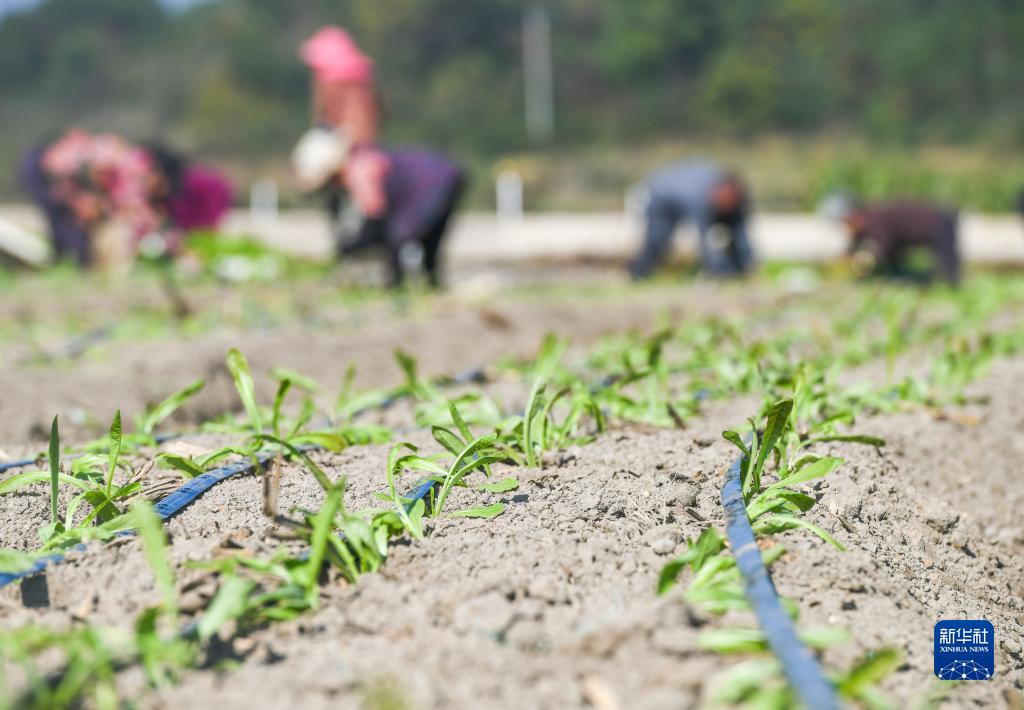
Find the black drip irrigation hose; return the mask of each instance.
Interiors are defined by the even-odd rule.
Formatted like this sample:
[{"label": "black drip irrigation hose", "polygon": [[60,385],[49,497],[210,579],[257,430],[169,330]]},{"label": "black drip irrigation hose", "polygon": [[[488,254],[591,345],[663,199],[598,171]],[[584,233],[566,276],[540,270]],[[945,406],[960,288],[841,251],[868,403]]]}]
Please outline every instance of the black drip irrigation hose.
[{"label": "black drip irrigation hose", "polygon": [[17,460],[0,464],[0,474],[9,470],[31,466],[37,463],[41,459],[37,458],[25,459]]},{"label": "black drip irrigation hose", "polygon": [[[278,453],[267,451],[262,451],[255,454],[253,458],[245,459],[214,469],[192,479],[159,501],[153,508],[162,521],[166,521],[189,505],[214,486],[234,476],[261,471]],[[20,572],[0,573],[0,588],[19,580],[38,574],[51,565],[63,562],[68,553],[84,551],[88,547],[83,543],[79,543],[62,552],[41,557],[29,568]],[[476,368],[452,377],[439,378],[435,384],[439,386],[449,386],[486,381],[484,368]],[[388,397],[377,405],[359,410],[353,417],[374,409],[386,409],[400,400],[412,396],[407,391]],[[412,499],[410,506],[427,495],[434,486],[430,481],[417,485],[406,498]],[[6,463],[0,468],[0,472],[19,467],[34,465],[40,459],[34,458]],[[323,450],[320,446],[301,447],[303,451]],[[121,531],[116,536],[121,537],[134,535],[133,531]],[[159,438],[166,440],[175,437],[171,434]]]},{"label": "black drip irrigation hose", "polygon": [[[194,478],[158,502],[153,508],[164,522],[183,509],[216,484],[233,476],[262,469],[276,454],[269,452],[260,452],[253,459],[243,460],[217,468]],[[29,568],[20,572],[0,573],[0,588],[19,580],[33,576],[43,571],[49,566],[63,562],[69,553],[85,551],[87,547],[85,543],[78,543],[65,551],[41,557]],[[134,535],[134,531],[121,531],[114,536],[125,537]]]},{"label": "black drip irrigation hose", "polygon": [[[153,508],[162,520],[166,521],[189,505],[204,493],[218,483],[236,475],[255,472],[264,469],[277,454],[276,452],[261,452],[252,459],[244,460],[224,466],[196,477],[158,502]],[[85,543],[79,543],[65,551],[41,557],[29,569],[12,573],[0,573],[0,587],[42,572],[49,566],[63,562],[69,553],[85,551],[87,547]],[[426,498],[437,485],[435,481],[427,480],[418,483],[404,497],[409,501],[405,506],[407,513],[420,500]],[[115,537],[134,537],[134,531],[127,530],[116,533]],[[307,447],[305,451],[314,450],[322,447]]]},{"label": "black drip irrigation hose", "polygon": [[818,662],[799,640],[789,617],[783,608],[774,585],[762,559],[747,513],[741,485],[741,473],[745,457],[740,457],[730,466],[721,490],[721,497],[727,520],[727,535],[737,567],[742,577],[745,591],[768,643],[781,663],[789,683],[806,707],[816,710],[835,710],[838,706],[833,687],[824,676]]}]

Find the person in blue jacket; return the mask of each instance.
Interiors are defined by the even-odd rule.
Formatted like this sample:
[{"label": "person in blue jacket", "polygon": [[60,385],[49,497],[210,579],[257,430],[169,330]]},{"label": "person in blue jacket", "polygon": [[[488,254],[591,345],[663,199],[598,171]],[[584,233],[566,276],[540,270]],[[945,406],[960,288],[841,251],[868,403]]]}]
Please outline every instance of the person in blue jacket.
[{"label": "person in blue jacket", "polygon": [[[710,161],[692,160],[678,162],[655,173],[647,181],[649,199],[646,210],[646,226],[645,241],[641,252],[630,265],[630,272],[635,280],[651,276],[668,252],[676,227],[685,220],[693,221],[699,233],[699,250],[702,267],[708,274],[716,277],[744,275],[753,267],[753,256],[746,225],[749,209],[749,195],[745,186],[736,174]],[[727,236],[723,243],[715,238],[714,227],[721,227]]]}]

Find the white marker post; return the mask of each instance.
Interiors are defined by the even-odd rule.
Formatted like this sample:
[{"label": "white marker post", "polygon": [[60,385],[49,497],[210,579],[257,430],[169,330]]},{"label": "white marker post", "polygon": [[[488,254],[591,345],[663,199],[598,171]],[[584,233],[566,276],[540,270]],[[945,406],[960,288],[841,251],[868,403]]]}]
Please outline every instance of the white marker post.
[{"label": "white marker post", "polygon": [[277,220],[279,212],[279,193],[277,183],[272,179],[264,178],[256,181],[252,184],[250,191],[250,218],[253,223],[272,223]]},{"label": "white marker post", "polygon": [[625,218],[631,222],[641,222],[643,221],[647,205],[650,199],[650,192],[646,185],[642,184],[634,184],[627,189],[624,196],[623,205]]},{"label": "white marker post", "polygon": [[496,194],[496,208],[498,221],[502,223],[516,223],[522,221],[523,215],[523,182],[521,176],[516,171],[507,169],[498,173],[495,184]]}]

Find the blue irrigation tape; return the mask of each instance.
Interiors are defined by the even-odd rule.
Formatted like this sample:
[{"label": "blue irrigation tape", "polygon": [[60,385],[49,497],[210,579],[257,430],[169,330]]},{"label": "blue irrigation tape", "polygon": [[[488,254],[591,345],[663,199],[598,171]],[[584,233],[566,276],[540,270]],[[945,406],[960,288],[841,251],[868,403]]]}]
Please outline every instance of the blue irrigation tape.
[{"label": "blue irrigation tape", "polygon": [[[23,571],[7,573],[0,573],[0,588],[21,579],[32,576],[44,570],[49,565],[58,563],[64,560],[67,553],[55,553],[37,559],[31,567]],[[85,544],[78,544],[67,551],[78,551],[86,549]]]},{"label": "blue irrigation tape", "polygon": [[423,499],[440,485],[437,481],[426,480],[419,483],[405,496],[410,501],[405,505],[406,512],[410,512],[415,504],[419,501]]},{"label": "blue irrigation tape", "polygon": [[0,473],[2,473],[13,469],[27,467],[35,464],[39,460],[35,458],[30,459],[25,459],[8,462],[0,464]]},{"label": "blue irrigation tape", "polygon": [[[275,456],[276,452],[261,452],[257,457],[257,461],[243,460],[220,468],[197,477],[158,502],[155,508],[162,520],[166,520],[180,511],[216,484],[230,477],[256,470],[257,465],[262,469]],[[48,567],[63,562],[69,553],[85,551],[88,547],[83,543],[79,543],[61,553],[55,553],[37,559],[30,568],[17,572],[0,573],[0,587],[42,572]],[[410,499],[406,506],[407,512],[420,500],[426,498],[438,485],[435,481],[426,480],[419,483],[403,497]],[[134,531],[127,530],[116,533],[116,537],[134,536]]]},{"label": "blue irrigation tape", "polygon": [[162,520],[166,520],[182,510],[215,485],[227,479],[237,475],[261,470],[276,456],[276,452],[263,451],[256,454],[255,459],[245,459],[207,472],[192,479],[162,499],[153,507]]},{"label": "blue irrigation tape", "polygon": [[[153,508],[164,522],[183,509],[216,484],[233,476],[254,471],[265,466],[276,454],[264,451],[256,454],[256,460],[246,459],[223,466],[198,476],[159,501]],[[49,566],[63,562],[68,553],[87,550],[85,543],[78,543],[62,553],[56,553],[37,559],[30,568],[18,572],[0,573],[0,587],[42,572]],[[117,532],[116,537],[132,536],[135,532],[130,530]]]},{"label": "blue irrigation tape", "polygon": [[730,466],[721,490],[721,496],[727,519],[727,533],[737,567],[743,579],[745,591],[769,645],[780,661],[791,686],[807,707],[816,710],[833,710],[838,707],[833,687],[824,676],[817,661],[799,640],[789,617],[783,608],[772,581],[765,566],[747,515],[741,484],[741,473],[744,457],[740,457]]},{"label": "blue irrigation tape", "polygon": [[[277,454],[272,452],[261,452],[256,455],[256,460],[246,459],[214,469],[191,480],[158,502],[153,508],[164,522],[182,510],[215,485],[231,477],[263,468]],[[0,587],[42,572],[49,566],[63,562],[67,553],[87,550],[85,544],[80,543],[61,553],[56,553],[38,558],[30,568],[18,572],[0,573]],[[442,386],[483,382],[487,378],[484,368],[475,368],[449,378],[440,378],[437,383]],[[408,509],[417,501],[427,496],[436,484],[428,481],[417,485],[406,497],[411,499]],[[396,396],[390,396],[379,404],[359,411],[354,416],[371,409],[385,409],[409,394],[403,393]],[[0,464],[0,472],[35,464],[38,459],[26,459]],[[158,443],[176,437],[172,434],[157,437]],[[122,531],[119,536],[131,535],[133,531]],[[308,447],[312,450],[321,447]]]}]

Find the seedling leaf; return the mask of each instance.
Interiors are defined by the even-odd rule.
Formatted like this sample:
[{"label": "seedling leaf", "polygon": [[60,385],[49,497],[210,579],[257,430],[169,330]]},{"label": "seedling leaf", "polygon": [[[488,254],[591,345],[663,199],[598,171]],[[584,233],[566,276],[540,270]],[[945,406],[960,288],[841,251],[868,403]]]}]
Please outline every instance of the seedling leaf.
[{"label": "seedling leaf", "polygon": [[712,528],[706,528],[695,542],[688,540],[686,552],[671,561],[663,568],[658,580],[657,591],[658,595],[664,594],[674,586],[679,573],[688,564],[695,572],[702,569],[706,561],[719,553],[724,547],[724,541],[720,534]]},{"label": "seedling leaf", "polygon": [[509,477],[495,482],[489,482],[483,484],[477,487],[485,492],[496,493],[503,493],[518,489],[519,484],[517,479]]},{"label": "seedling leaf", "polygon": [[213,637],[222,626],[229,621],[240,617],[248,608],[249,595],[256,585],[252,582],[236,575],[230,575],[221,585],[217,593],[200,620],[197,627],[197,632],[201,641],[206,641]]},{"label": "seedling leaf", "polygon": [[319,388],[319,384],[312,378],[292,370],[280,367],[275,367],[270,372],[271,377],[281,382],[288,381],[298,387],[311,393],[315,393]]},{"label": "seedling leaf", "polygon": [[158,458],[184,474],[189,479],[202,475],[205,471],[191,460],[176,454],[166,453],[160,453]]},{"label": "seedling leaf", "polygon": [[335,453],[342,451],[349,446],[349,441],[346,437],[339,434],[327,431],[317,431],[297,435],[291,438],[291,443],[296,445],[309,444],[316,445]]},{"label": "seedling leaf", "polygon": [[473,439],[473,435],[454,402],[450,400],[448,402],[449,412],[453,422],[466,442]]},{"label": "seedling leaf", "polygon": [[872,446],[880,448],[886,446],[886,441],[882,438],[870,435],[858,434],[849,434],[847,435],[830,435],[811,437],[807,443],[841,442],[858,443]]},{"label": "seedling leaf", "polygon": [[843,462],[843,459],[835,457],[825,457],[803,466],[800,470],[765,488],[765,492],[767,492],[784,486],[789,487],[828,475],[830,473]]},{"label": "seedling leaf", "polygon": [[163,599],[164,610],[170,620],[177,616],[177,602],[173,572],[166,555],[166,542],[161,521],[148,501],[140,500],[132,507],[132,517],[142,540],[145,553]]},{"label": "seedling leaf", "polygon": [[276,436],[281,436],[280,424],[281,416],[281,409],[285,398],[292,384],[291,380],[287,378],[280,380],[275,396],[272,408],[272,430]]},{"label": "seedling leaf", "polygon": [[482,518],[489,519],[499,516],[505,509],[505,505],[499,501],[490,505],[470,508],[454,512],[451,516],[474,518]]},{"label": "seedling leaf", "polygon": [[[52,480],[52,472],[40,471],[35,471],[12,476],[0,482],[0,496],[31,485]],[[88,482],[62,473],[58,473],[57,480],[61,483],[73,486],[83,491],[88,491],[94,489]]]},{"label": "seedling leaf", "polygon": [[452,432],[444,427],[438,426],[433,426],[431,431],[434,439],[443,447],[452,454],[457,456],[465,447],[466,443]]},{"label": "seedling leaf", "polygon": [[22,572],[32,567],[35,561],[31,555],[23,552],[11,549],[0,549],[0,573],[14,574]]},{"label": "seedling leaf", "polygon": [[897,649],[887,648],[869,654],[860,661],[838,685],[839,694],[849,697],[857,697],[871,686],[878,682],[898,667],[902,661],[901,655]]},{"label": "seedling leaf", "polygon": [[50,505],[50,522],[55,528],[59,525],[58,506],[58,483],[60,476],[60,457],[59,435],[58,416],[55,415],[51,425],[51,431],[49,445],[49,461],[51,490]]},{"label": "seedling leaf", "polygon": [[204,381],[200,379],[174,393],[146,413],[139,425],[139,431],[150,436],[157,425],[158,425],[204,387]]},{"label": "seedling leaf", "polygon": [[108,466],[106,481],[106,493],[109,498],[112,491],[113,479],[121,449],[122,443],[122,435],[121,414],[119,408],[116,412],[109,431],[109,443]]},{"label": "seedling leaf", "polygon": [[752,490],[756,492],[760,489],[760,478],[767,458],[786,429],[793,406],[793,399],[786,399],[778,402],[768,411],[764,434],[752,470],[753,479],[752,484]]},{"label": "seedling leaf", "polygon": [[837,549],[845,552],[846,548],[830,534],[819,526],[801,518],[785,514],[775,514],[757,522],[754,527],[755,533],[764,534],[771,534],[795,528],[803,528],[812,532]]},{"label": "seedling leaf", "polygon": [[731,430],[727,430],[722,433],[723,438],[735,445],[743,454],[745,456],[749,458],[750,454],[749,448],[745,443],[742,438],[737,432]]},{"label": "seedling leaf", "polygon": [[765,648],[764,634],[760,630],[752,629],[722,628],[724,629],[710,629],[703,632],[698,636],[697,643],[699,648],[723,654],[759,652]]},{"label": "seedling leaf", "polygon": [[546,385],[544,377],[538,377],[535,381],[529,397],[523,420],[522,445],[528,467],[535,468],[540,464],[535,447],[535,441],[537,437],[535,431],[535,419],[543,407],[543,395]]},{"label": "seedling leaf", "polygon": [[234,383],[249,417],[251,426],[255,434],[259,435],[262,431],[262,426],[260,412],[255,399],[254,386],[250,370],[246,358],[239,350],[232,348],[228,353],[226,362],[233,378]]}]

